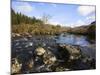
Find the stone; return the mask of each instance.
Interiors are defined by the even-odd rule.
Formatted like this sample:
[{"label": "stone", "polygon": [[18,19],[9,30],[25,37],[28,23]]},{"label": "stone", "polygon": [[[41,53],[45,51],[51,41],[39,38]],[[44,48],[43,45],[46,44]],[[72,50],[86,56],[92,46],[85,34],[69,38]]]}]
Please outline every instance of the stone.
[{"label": "stone", "polygon": [[21,37],[21,35],[17,33],[13,33],[11,34],[13,38],[17,37]]},{"label": "stone", "polygon": [[19,73],[22,67],[22,64],[19,63],[17,58],[16,58],[12,59],[12,60],[11,73],[14,74],[15,73]]},{"label": "stone", "polygon": [[57,60],[55,56],[52,52],[48,51],[43,55],[43,60],[44,64],[49,65],[53,65]]},{"label": "stone", "polygon": [[36,47],[35,53],[40,56],[44,54],[46,51],[44,48],[40,47],[38,47],[37,49]]},{"label": "stone", "polygon": [[20,37],[21,35],[17,33],[16,35],[15,33],[15,36]]},{"label": "stone", "polygon": [[75,60],[80,58],[81,56],[81,51],[79,47],[78,46],[68,45],[60,45],[61,48],[59,48],[65,51],[66,50],[68,52],[69,56],[69,60]]}]

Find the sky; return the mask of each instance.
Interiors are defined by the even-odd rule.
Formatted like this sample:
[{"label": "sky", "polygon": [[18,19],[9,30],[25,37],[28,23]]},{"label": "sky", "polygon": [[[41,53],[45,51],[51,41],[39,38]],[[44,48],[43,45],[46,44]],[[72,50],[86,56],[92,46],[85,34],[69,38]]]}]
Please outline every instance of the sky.
[{"label": "sky", "polygon": [[57,25],[58,24],[62,25],[63,26],[71,27],[75,27],[83,25],[87,25],[94,21],[95,21],[95,17],[96,11],[95,13],[96,9],[95,6],[83,5],[67,4],[49,3],[37,2],[25,1],[27,2],[23,1],[20,1],[12,0],[12,6],[11,6],[14,11],[20,13],[21,13],[30,17],[36,16],[34,17],[41,19],[44,14],[49,15],[52,17],[49,19],[49,23]]}]

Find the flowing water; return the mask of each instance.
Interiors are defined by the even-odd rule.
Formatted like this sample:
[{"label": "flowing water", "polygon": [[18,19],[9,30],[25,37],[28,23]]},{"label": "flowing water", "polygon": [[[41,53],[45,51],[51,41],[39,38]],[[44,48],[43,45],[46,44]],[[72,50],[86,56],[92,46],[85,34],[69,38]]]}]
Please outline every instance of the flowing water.
[{"label": "flowing water", "polygon": [[57,42],[57,43],[68,44],[74,45],[87,46],[92,44],[88,39],[88,37],[87,36],[79,35],[70,34],[66,33],[68,34],[62,34],[58,37]]}]

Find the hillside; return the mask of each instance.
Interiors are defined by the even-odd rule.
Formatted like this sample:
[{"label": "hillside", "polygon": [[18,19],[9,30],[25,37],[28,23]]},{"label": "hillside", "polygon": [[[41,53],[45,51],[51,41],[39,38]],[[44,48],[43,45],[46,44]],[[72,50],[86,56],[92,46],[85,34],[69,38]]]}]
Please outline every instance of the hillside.
[{"label": "hillside", "polygon": [[96,22],[95,21],[90,24],[86,26],[82,26],[73,28],[71,29],[70,33],[78,34],[89,35],[95,35],[96,29]]}]

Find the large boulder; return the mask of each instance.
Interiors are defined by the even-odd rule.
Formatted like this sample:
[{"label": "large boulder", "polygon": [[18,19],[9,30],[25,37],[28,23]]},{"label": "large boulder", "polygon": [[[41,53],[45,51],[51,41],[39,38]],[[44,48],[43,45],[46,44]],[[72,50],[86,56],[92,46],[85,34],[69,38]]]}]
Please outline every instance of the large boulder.
[{"label": "large boulder", "polygon": [[65,47],[66,51],[67,49],[70,54],[70,59],[72,60],[79,59],[81,56],[81,52],[79,48],[77,47],[79,46],[75,46],[67,45]]},{"label": "large boulder", "polygon": [[[38,48],[36,48],[35,53],[36,54],[36,57],[35,60],[36,62],[35,62],[36,63],[36,66],[40,66],[36,68],[36,71],[39,71],[40,72],[44,71],[44,72],[48,72],[48,71],[50,72],[50,71],[53,71],[51,70],[51,66],[53,66],[56,63],[57,59],[54,53],[51,50],[47,48],[44,49],[43,47],[38,47]],[[43,65],[45,65],[43,66]],[[41,67],[40,67],[41,66]]]},{"label": "large boulder", "polygon": [[43,60],[44,64],[49,65],[51,65],[55,63],[56,59],[56,58],[52,51],[51,51],[47,49],[41,48],[43,47],[39,47],[35,49],[35,53],[38,57],[39,55],[39,59],[40,58]]},{"label": "large boulder", "polygon": [[63,53],[64,50],[64,54],[66,51],[66,56],[64,57],[68,56],[67,59],[68,60],[75,60],[80,58],[81,56],[81,51],[79,47],[77,46],[67,45],[61,44],[63,45],[59,45],[59,46]]},{"label": "large boulder", "polygon": [[43,56],[43,60],[44,64],[49,65],[53,65],[57,60],[55,56],[51,51],[47,51]]}]

